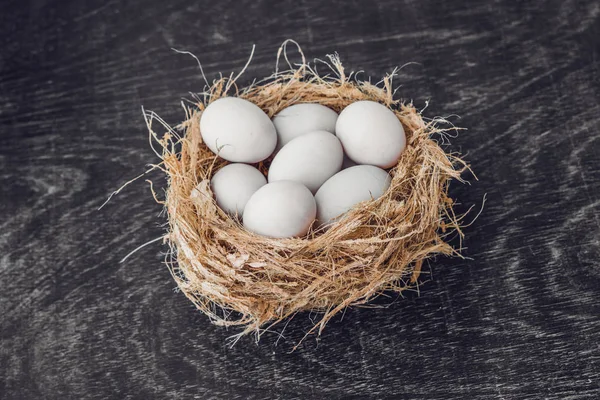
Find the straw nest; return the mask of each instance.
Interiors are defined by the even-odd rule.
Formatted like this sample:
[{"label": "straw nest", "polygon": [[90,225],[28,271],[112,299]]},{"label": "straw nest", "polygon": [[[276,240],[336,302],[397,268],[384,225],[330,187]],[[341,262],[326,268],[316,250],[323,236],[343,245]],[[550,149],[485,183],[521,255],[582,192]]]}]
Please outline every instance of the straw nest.
[{"label": "straw nest", "polygon": [[[275,324],[304,310],[317,311],[320,316],[309,333],[321,332],[331,318],[349,306],[364,304],[385,291],[399,292],[416,284],[424,260],[434,255],[459,255],[445,240],[451,232],[462,234],[447,191],[450,180],[459,178],[467,166],[459,157],[445,152],[438,143],[444,132],[440,119],[425,120],[411,104],[402,104],[393,98],[392,73],[376,85],[355,79],[352,74],[346,74],[337,56],[328,56],[329,75],[321,75],[301,57],[302,63],[271,76],[244,89],[238,89],[235,77],[224,77],[211,84],[192,106],[186,104],[186,120],[160,137],[152,130],[152,121],[161,120],[154,114],[148,114],[147,123],[153,139],[162,146],[157,152],[163,161],[156,166],[167,174],[168,184],[164,201],[158,200],[166,209],[170,227],[164,239],[170,246],[167,263],[180,290],[217,325],[244,327],[236,337],[252,332],[259,335]],[[238,221],[221,211],[213,199],[209,183],[211,176],[228,162],[215,156],[202,141],[199,120],[207,104],[223,96],[238,96],[256,104],[271,117],[284,108],[297,103],[309,102],[322,104],[338,112],[351,103],[361,100],[371,100],[384,104],[394,111],[404,128],[407,136],[407,145],[397,165],[390,170],[392,185],[382,197],[358,205],[327,230],[311,230],[306,238],[273,239],[247,232]],[[263,173],[267,172],[270,159],[257,165]]]}]

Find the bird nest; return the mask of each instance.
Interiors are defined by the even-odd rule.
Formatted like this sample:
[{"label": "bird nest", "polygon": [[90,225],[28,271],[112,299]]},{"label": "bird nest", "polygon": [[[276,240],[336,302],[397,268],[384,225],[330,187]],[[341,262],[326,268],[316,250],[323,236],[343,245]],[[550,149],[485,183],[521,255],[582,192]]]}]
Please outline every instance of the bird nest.
[{"label": "bird nest", "polygon": [[[166,199],[158,201],[165,207],[170,225],[165,240],[170,246],[167,263],[180,290],[217,325],[243,327],[237,337],[253,331],[259,335],[273,325],[302,311],[317,311],[319,316],[309,333],[321,332],[329,320],[349,306],[364,304],[386,291],[399,292],[416,285],[424,260],[435,255],[458,255],[458,251],[446,242],[453,231],[461,236],[460,219],[453,211],[453,201],[448,195],[448,184],[453,179],[461,180],[461,173],[469,167],[458,156],[446,153],[437,142],[444,137],[443,119],[427,120],[411,105],[393,99],[392,75],[388,75],[378,84],[357,80],[353,74],[347,74],[336,55],[328,57],[329,75],[318,74],[314,67],[306,63],[302,54],[303,62],[283,72],[277,71],[268,78],[240,90],[236,84],[237,77],[225,77],[217,80],[191,105],[185,105],[186,120],[160,137],[153,131],[152,122],[160,119],[151,113],[146,120],[154,142],[161,144],[158,153],[163,161],[157,165],[167,176]],[[223,96],[236,96],[251,101],[271,117],[286,107],[299,103],[318,103],[339,112],[355,101],[370,100],[383,104],[392,110],[404,127],[407,143],[398,163],[390,170],[391,186],[380,198],[360,203],[327,229],[312,228],[305,237],[277,239],[257,235],[243,228],[239,221],[218,208],[210,189],[211,176],[228,162],[218,157],[203,143],[200,130],[200,118],[207,105]],[[266,176],[270,158],[256,165]]]}]

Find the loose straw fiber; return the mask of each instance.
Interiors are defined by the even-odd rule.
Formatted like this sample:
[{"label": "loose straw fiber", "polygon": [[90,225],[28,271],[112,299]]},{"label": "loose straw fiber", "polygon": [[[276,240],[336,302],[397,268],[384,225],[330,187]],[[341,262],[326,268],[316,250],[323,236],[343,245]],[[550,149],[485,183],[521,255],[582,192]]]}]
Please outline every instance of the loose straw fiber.
[{"label": "loose straw fiber", "polygon": [[[187,120],[158,139],[151,127],[154,114],[147,120],[152,136],[162,147],[160,168],[168,175],[168,185],[164,202],[169,222],[169,231],[165,239],[171,246],[169,265],[173,276],[182,292],[217,325],[239,325],[244,328],[236,337],[252,332],[259,333],[303,310],[319,311],[320,318],[309,333],[321,332],[330,319],[348,306],[363,304],[385,291],[399,292],[415,284],[424,260],[436,254],[459,254],[443,240],[451,232],[461,233],[447,190],[450,179],[458,179],[467,166],[459,157],[445,153],[431,136],[435,134],[443,135],[439,120],[425,121],[413,106],[393,99],[392,75],[388,75],[377,85],[358,81],[346,74],[337,55],[328,57],[333,76],[321,76],[303,60],[302,65],[277,73],[240,91],[231,77],[216,80],[194,106],[186,106]],[[311,230],[305,238],[273,239],[251,233],[217,207],[210,190],[209,182],[212,175],[227,162],[215,156],[202,141],[199,120],[207,104],[224,96],[238,96],[256,104],[271,117],[284,108],[297,103],[318,103],[339,112],[351,103],[362,100],[371,100],[384,104],[393,110],[404,127],[407,137],[407,146],[398,163],[390,172],[392,179],[391,186],[381,198],[361,203],[327,230]],[[257,165],[263,173],[267,172],[270,159]],[[281,46],[278,57],[286,51]]]}]

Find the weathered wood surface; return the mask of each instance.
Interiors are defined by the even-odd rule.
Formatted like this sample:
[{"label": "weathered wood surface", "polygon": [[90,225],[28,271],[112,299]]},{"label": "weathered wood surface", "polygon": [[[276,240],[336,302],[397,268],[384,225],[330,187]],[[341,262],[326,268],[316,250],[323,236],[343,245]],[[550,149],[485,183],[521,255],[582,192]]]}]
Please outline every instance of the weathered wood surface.
[{"label": "weathered wood surface", "polygon": [[[225,398],[592,399],[600,397],[600,5],[593,0],[447,2],[436,1],[141,1],[7,0],[0,7],[0,391],[0,399]],[[126,189],[101,211],[96,210],[112,190],[156,160],[148,145],[140,106],[157,111],[172,124],[183,118],[179,100],[202,88],[202,80],[193,59],[171,52],[172,47],[191,51],[199,57],[209,78],[243,67],[253,43],[258,46],[246,80],[272,73],[278,44],[290,37],[298,40],[310,59],[337,51],[348,69],[378,77],[407,62],[397,79],[400,97],[413,100],[429,116],[459,114],[453,122],[468,129],[452,141],[451,151],[466,153],[480,181],[451,187],[463,211],[488,197],[484,212],[466,232],[466,260],[439,258],[427,266],[420,292],[377,302],[389,308],[351,309],[330,324],[319,342],[310,337],[297,352],[288,353],[310,325],[309,315],[298,315],[287,327],[276,347],[277,334],[265,335],[257,346],[247,337],[230,349],[225,339],[237,331],[212,326],[176,289],[162,258],[160,245],[149,246],[120,265],[119,259],[140,244],[162,234],[164,219],[142,180]]]}]

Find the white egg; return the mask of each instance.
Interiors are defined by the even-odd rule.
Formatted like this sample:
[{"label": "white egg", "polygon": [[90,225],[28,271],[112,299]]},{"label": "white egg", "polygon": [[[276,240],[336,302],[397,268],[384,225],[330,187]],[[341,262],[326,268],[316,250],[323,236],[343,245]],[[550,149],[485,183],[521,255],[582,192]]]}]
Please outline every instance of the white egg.
[{"label": "white egg", "polygon": [[211,179],[211,189],[215,197],[218,206],[228,214],[242,216],[244,211],[245,206],[250,197],[261,187],[267,183],[265,176],[257,169],[247,164],[235,163],[226,166],[217,171]]},{"label": "white egg", "polygon": [[270,182],[289,180],[301,183],[314,193],[318,190],[321,185],[340,170],[343,162],[343,150],[339,140],[335,135],[326,131],[314,131],[295,138],[283,147],[277,154],[269,167],[268,180]]},{"label": "white egg", "polygon": [[391,179],[387,172],[377,167],[369,165],[358,165],[341,171],[325,182],[317,192],[315,196],[315,200],[317,204],[317,219],[320,224],[325,224],[335,219],[352,208],[355,205],[360,202],[381,197],[391,183]]},{"label": "white egg", "polygon": [[359,101],[349,105],[341,112],[336,124],[336,134],[340,140],[348,157],[358,164],[374,165],[383,168],[393,167],[398,161],[400,156],[406,145],[406,137],[402,125],[393,111],[381,104],[371,101]]},{"label": "white egg", "polygon": [[229,161],[236,162],[254,163],[264,160],[272,154],[276,146],[277,136],[274,126],[267,114],[254,104],[244,99],[233,97],[225,97],[210,103],[201,115],[200,124],[201,135],[205,144],[216,154]]},{"label": "white egg", "polygon": [[290,106],[282,110],[273,118],[273,122],[277,131],[278,141],[276,149],[278,150],[295,138],[312,131],[322,130],[334,133],[338,114],[334,111],[320,104],[303,103]]},{"label": "white egg", "polygon": [[305,235],[308,231],[316,216],[316,206],[314,198],[310,191],[303,185],[297,182],[289,181],[278,181],[266,185],[260,188],[248,201],[244,212],[243,223],[248,230],[264,236],[276,238],[296,237]]}]

